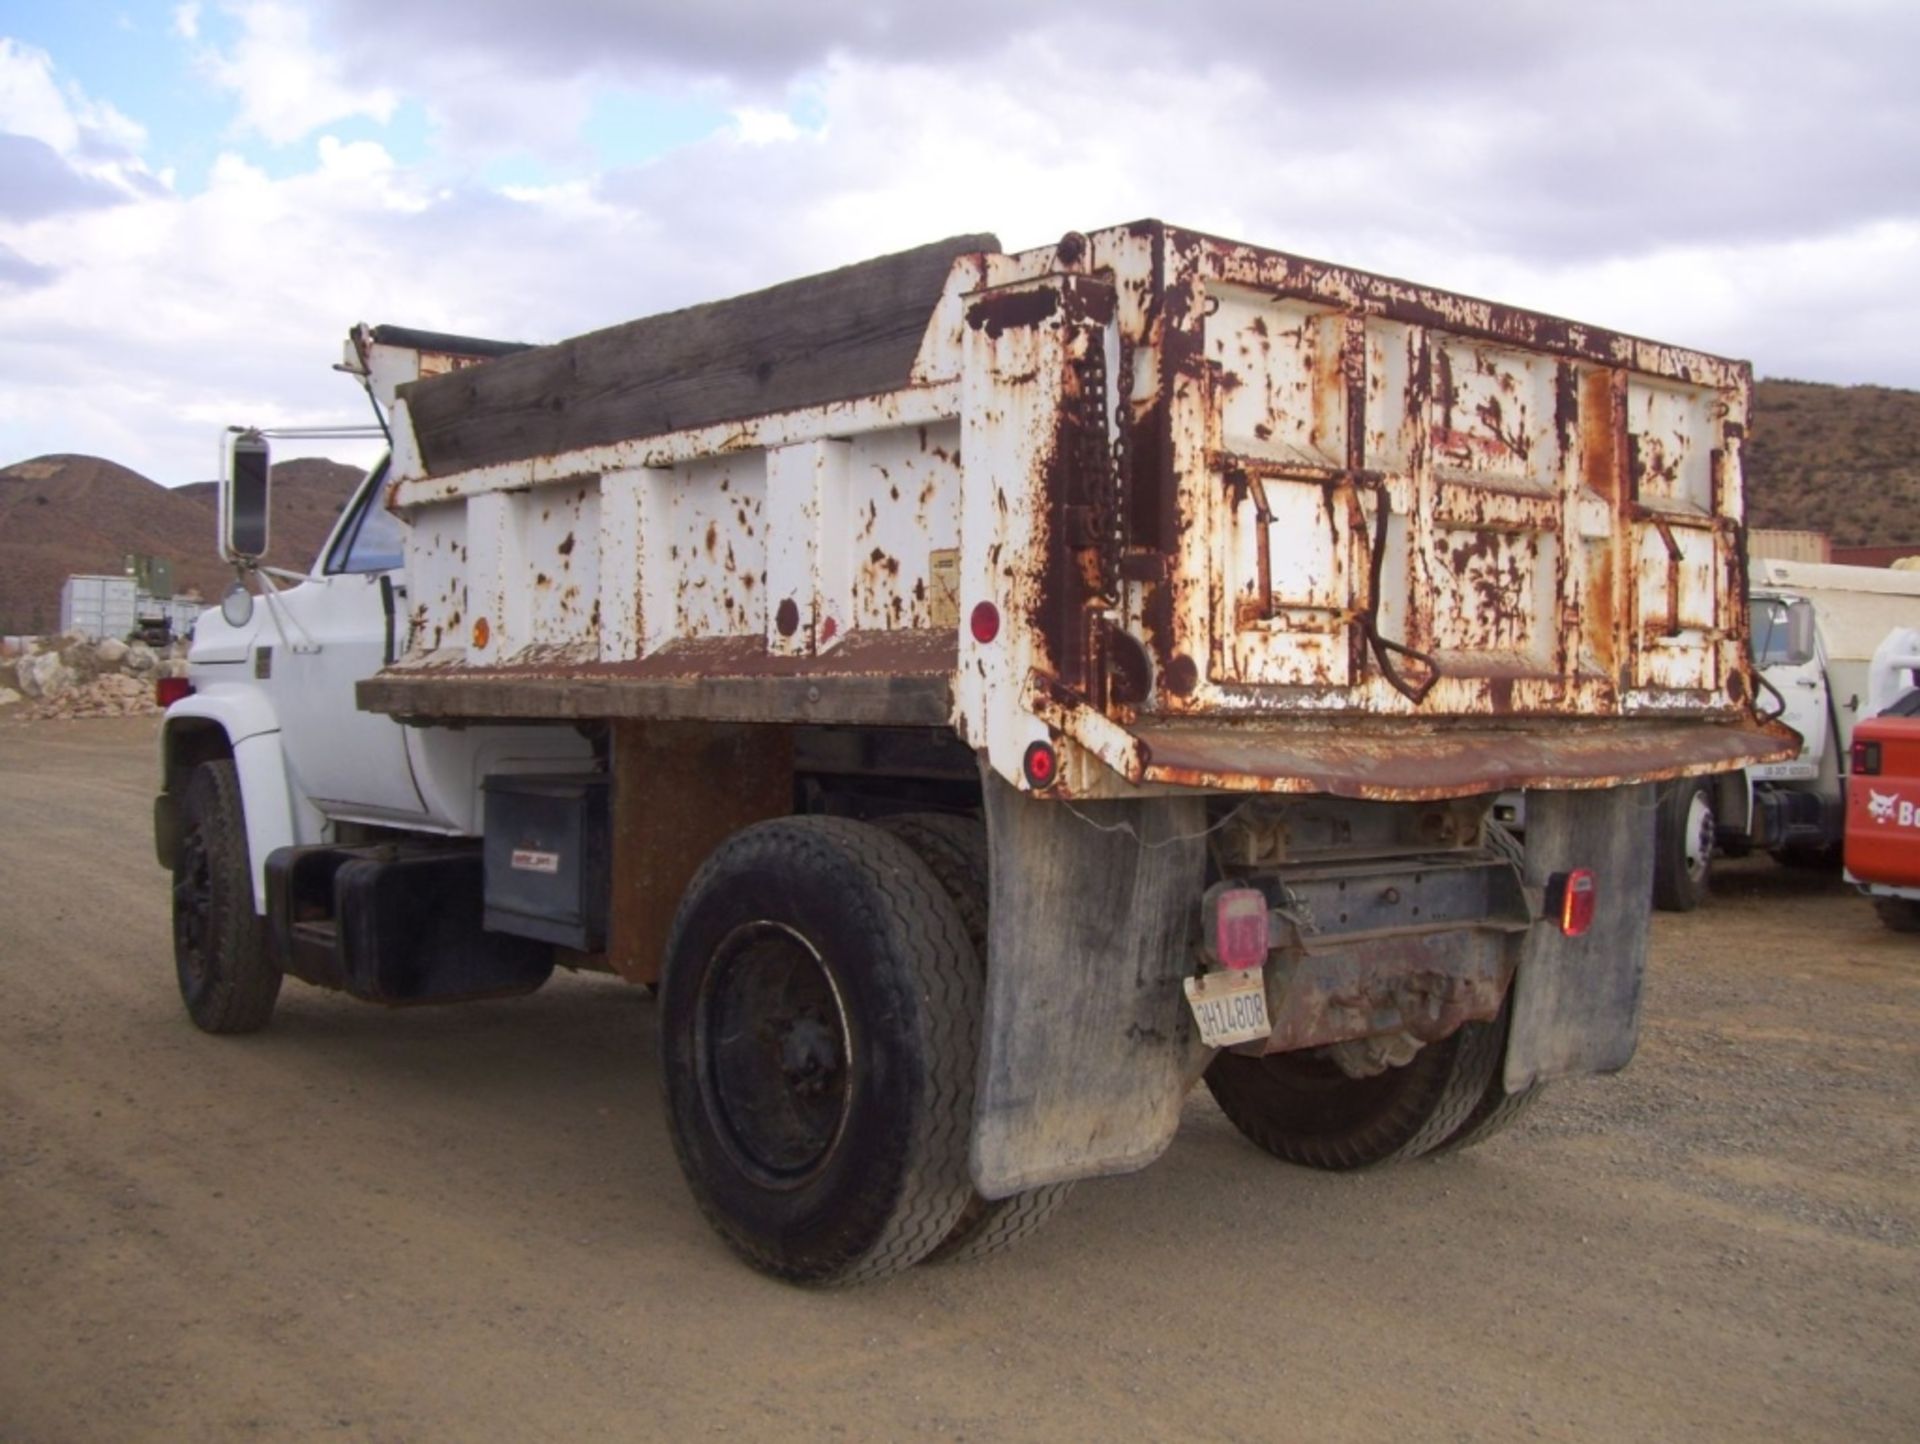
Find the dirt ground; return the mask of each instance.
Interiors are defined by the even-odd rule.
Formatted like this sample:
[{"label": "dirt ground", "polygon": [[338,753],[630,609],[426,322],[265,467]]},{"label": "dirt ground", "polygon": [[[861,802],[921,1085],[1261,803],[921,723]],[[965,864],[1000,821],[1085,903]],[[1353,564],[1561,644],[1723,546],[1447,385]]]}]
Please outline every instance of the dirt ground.
[{"label": "dirt ground", "polygon": [[1141,1175],[1083,1184],[1051,1226],[1015,1253],[848,1292],[800,1292],[750,1274],[709,1234],[680,1182],[662,1123],[650,1000],[606,979],[561,979],[527,1000],[395,1014],[289,983],[271,1029],[239,1041],[196,1034],[173,995],[165,881],[150,852],[153,720],[0,725],[0,1439],[582,1440],[663,1438],[1920,1439],[1920,939],[1892,936],[1834,879],[1739,863],[1700,913],[1658,919],[1645,1040],[1624,1076],[1562,1085],[1516,1133],[1456,1158],[1346,1177],[1291,1170],[1248,1147],[1202,1095],[1167,1157]]}]

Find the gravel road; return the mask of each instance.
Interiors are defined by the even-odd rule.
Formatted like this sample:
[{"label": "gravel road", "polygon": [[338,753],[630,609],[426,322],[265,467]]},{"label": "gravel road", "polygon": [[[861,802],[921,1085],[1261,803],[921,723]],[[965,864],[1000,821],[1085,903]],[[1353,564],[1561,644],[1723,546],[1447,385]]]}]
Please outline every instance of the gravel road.
[{"label": "gravel road", "polygon": [[1920,1439],[1920,939],[1891,936],[1836,880],[1742,862],[1698,914],[1658,918],[1646,1037],[1627,1074],[1560,1086],[1515,1133],[1456,1158],[1348,1177],[1289,1170],[1247,1146],[1201,1094],[1168,1156],[1139,1176],[1083,1184],[1051,1226],[1016,1253],[850,1292],[799,1292],[748,1273],[711,1237],[679,1179],[662,1123],[651,1001],[613,981],[563,978],[527,1000],[388,1013],[289,983],[271,1029],[238,1041],[196,1034],[172,990],[165,886],[148,835],[154,720],[0,725],[0,1440],[581,1440],[707,1437],[1024,1439]]}]

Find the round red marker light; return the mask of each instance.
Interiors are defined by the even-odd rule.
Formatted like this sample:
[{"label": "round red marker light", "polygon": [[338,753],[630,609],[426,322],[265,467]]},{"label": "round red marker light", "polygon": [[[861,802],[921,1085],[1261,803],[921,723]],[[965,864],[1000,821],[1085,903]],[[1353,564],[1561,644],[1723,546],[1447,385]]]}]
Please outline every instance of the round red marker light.
[{"label": "round red marker light", "polygon": [[1000,627],[1000,616],[996,607],[990,602],[982,601],[971,612],[970,623],[971,634],[977,643],[986,644],[993,642],[997,637]]},{"label": "round red marker light", "polygon": [[1023,760],[1023,771],[1029,786],[1036,790],[1043,790],[1051,786],[1057,779],[1058,763],[1057,754],[1051,745],[1043,741],[1034,741],[1026,750]]}]

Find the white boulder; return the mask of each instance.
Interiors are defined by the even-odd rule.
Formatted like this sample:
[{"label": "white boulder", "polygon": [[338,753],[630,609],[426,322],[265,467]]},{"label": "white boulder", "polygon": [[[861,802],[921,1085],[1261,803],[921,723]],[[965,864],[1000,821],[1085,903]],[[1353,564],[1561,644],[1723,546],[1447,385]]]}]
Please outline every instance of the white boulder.
[{"label": "white boulder", "polygon": [[48,652],[21,659],[15,668],[20,688],[28,697],[47,698],[56,696],[70,687],[74,679],[73,673],[61,659],[58,653]]}]

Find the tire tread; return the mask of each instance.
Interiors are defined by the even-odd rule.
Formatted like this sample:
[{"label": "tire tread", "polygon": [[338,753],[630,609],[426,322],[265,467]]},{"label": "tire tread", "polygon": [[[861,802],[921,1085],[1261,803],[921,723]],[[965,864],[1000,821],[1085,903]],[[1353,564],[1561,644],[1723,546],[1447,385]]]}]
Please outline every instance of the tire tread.
[{"label": "tire tread", "polygon": [[[975,819],[948,813],[905,813],[881,818],[876,825],[910,846],[946,890],[965,924],[984,978],[988,954],[990,859],[985,826]],[[1006,1250],[1041,1228],[1064,1203],[1074,1187],[1070,1181],[1031,1189],[992,1201],[974,1192],[964,1213],[924,1262],[941,1263],[973,1261]]]},{"label": "tire tread", "polygon": [[[918,1022],[925,1045],[926,1092],[914,1126],[900,1187],[874,1237],[846,1257],[796,1260],[741,1233],[698,1184],[692,1189],[703,1214],[724,1239],[756,1268],[793,1282],[837,1286],[871,1282],[916,1264],[942,1242],[965,1207],[971,1188],[966,1167],[974,1060],[978,1047],[980,982],[964,924],[939,882],[907,844],[874,827],[842,818],[806,816],[759,824],[734,835],[706,861],[686,891],[687,902],[700,897],[728,872],[772,853],[825,877],[840,871],[856,884],[839,890],[840,902],[855,913],[862,932],[891,940],[915,968]],[[693,1182],[698,1166],[676,1128],[669,1129],[684,1171]],[[688,905],[684,901],[668,957],[676,956]]]},{"label": "tire tread", "polygon": [[187,826],[200,829],[207,850],[211,892],[207,965],[215,975],[199,1000],[188,995],[183,977],[181,990],[191,1018],[203,1031],[220,1035],[258,1031],[270,1020],[283,979],[269,957],[264,923],[253,907],[252,869],[245,827],[243,799],[235,765],[229,758],[199,764],[190,777],[184,800]]}]

